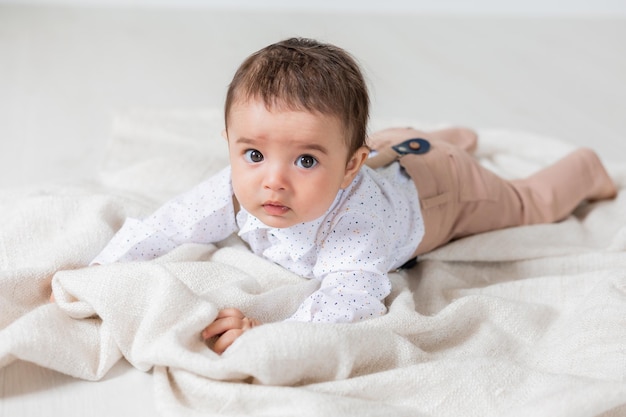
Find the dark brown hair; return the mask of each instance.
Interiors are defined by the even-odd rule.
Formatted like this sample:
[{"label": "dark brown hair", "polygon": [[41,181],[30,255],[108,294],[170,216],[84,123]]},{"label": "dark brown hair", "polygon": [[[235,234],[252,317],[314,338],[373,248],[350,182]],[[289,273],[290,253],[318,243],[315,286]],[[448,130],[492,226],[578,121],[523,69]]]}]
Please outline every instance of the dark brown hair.
[{"label": "dark brown hair", "polygon": [[365,145],[366,132],[369,114],[369,98],[366,84],[360,69],[354,58],[344,50],[333,45],[321,43],[315,40],[303,38],[292,38],[268,46],[250,55],[239,67],[230,83],[225,102],[225,123],[228,128],[229,113],[233,104],[254,99],[261,99],[268,108],[285,108],[291,110],[315,112],[336,117],[341,121],[346,131],[346,139],[350,156],[359,148]]}]

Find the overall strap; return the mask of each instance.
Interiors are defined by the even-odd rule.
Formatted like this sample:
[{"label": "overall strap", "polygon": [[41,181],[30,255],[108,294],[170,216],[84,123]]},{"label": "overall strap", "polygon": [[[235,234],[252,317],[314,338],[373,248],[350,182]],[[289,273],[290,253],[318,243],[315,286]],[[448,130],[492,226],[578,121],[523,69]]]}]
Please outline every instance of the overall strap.
[{"label": "overall strap", "polygon": [[366,165],[373,169],[375,169],[386,166],[403,156],[409,154],[422,154],[427,152],[430,148],[430,144],[427,140],[420,138],[412,138],[393,146],[377,150],[377,153],[366,161]]}]

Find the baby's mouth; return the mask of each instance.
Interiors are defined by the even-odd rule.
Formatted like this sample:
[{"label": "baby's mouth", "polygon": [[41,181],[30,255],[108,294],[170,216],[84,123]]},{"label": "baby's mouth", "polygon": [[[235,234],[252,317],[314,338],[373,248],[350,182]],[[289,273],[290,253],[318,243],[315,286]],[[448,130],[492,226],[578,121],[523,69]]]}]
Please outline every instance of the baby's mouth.
[{"label": "baby's mouth", "polygon": [[277,216],[282,215],[289,211],[289,207],[283,205],[277,202],[267,202],[262,205],[266,213],[273,216]]}]

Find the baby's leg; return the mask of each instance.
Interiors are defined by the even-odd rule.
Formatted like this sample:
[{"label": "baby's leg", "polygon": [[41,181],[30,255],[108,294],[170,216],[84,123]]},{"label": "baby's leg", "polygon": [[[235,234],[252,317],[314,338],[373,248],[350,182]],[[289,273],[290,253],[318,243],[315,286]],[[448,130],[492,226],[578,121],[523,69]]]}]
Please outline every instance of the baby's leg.
[{"label": "baby's leg", "polygon": [[588,149],[579,149],[548,167],[525,179],[507,181],[481,166],[469,154],[434,141],[431,151],[422,155],[412,155],[402,158],[401,162],[413,179],[418,189],[426,233],[415,254],[423,254],[452,240],[471,235],[509,227],[559,221],[570,215],[582,201],[611,198],[616,195],[617,189],[595,153]]},{"label": "baby's leg", "polygon": [[592,201],[616,197],[617,189],[595,152],[586,148],[581,148],[569,154],[555,163],[524,179],[511,181],[511,185],[515,188],[520,197],[523,208],[523,224],[547,223],[557,221],[566,217],[583,201],[587,200]]},{"label": "baby's leg", "polygon": [[378,150],[398,144],[406,140],[414,138],[421,138],[429,140],[441,140],[458,147],[470,153],[475,152],[477,145],[477,135],[475,131],[467,128],[448,128],[426,132],[408,127],[406,128],[389,128],[372,133],[368,138],[368,146],[375,150]]}]

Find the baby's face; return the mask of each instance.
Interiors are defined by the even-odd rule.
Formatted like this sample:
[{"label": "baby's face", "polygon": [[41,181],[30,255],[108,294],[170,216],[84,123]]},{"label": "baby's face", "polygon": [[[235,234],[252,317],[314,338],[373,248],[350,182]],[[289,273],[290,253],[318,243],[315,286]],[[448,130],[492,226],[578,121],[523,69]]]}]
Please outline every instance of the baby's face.
[{"label": "baby's face", "polygon": [[230,110],[227,134],[234,192],[239,204],[269,227],[283,228],[316,219],[326,212],[334,200],[339,190],[348,186],[356,175],[364,159],[359,155],[367,150],[361,150],[348,160],[348,148],[344,137],[345,129],[337,118],[316,113],[276,109],[268,110],[263,102],[253,100],[243,103],[235,103]]}]

